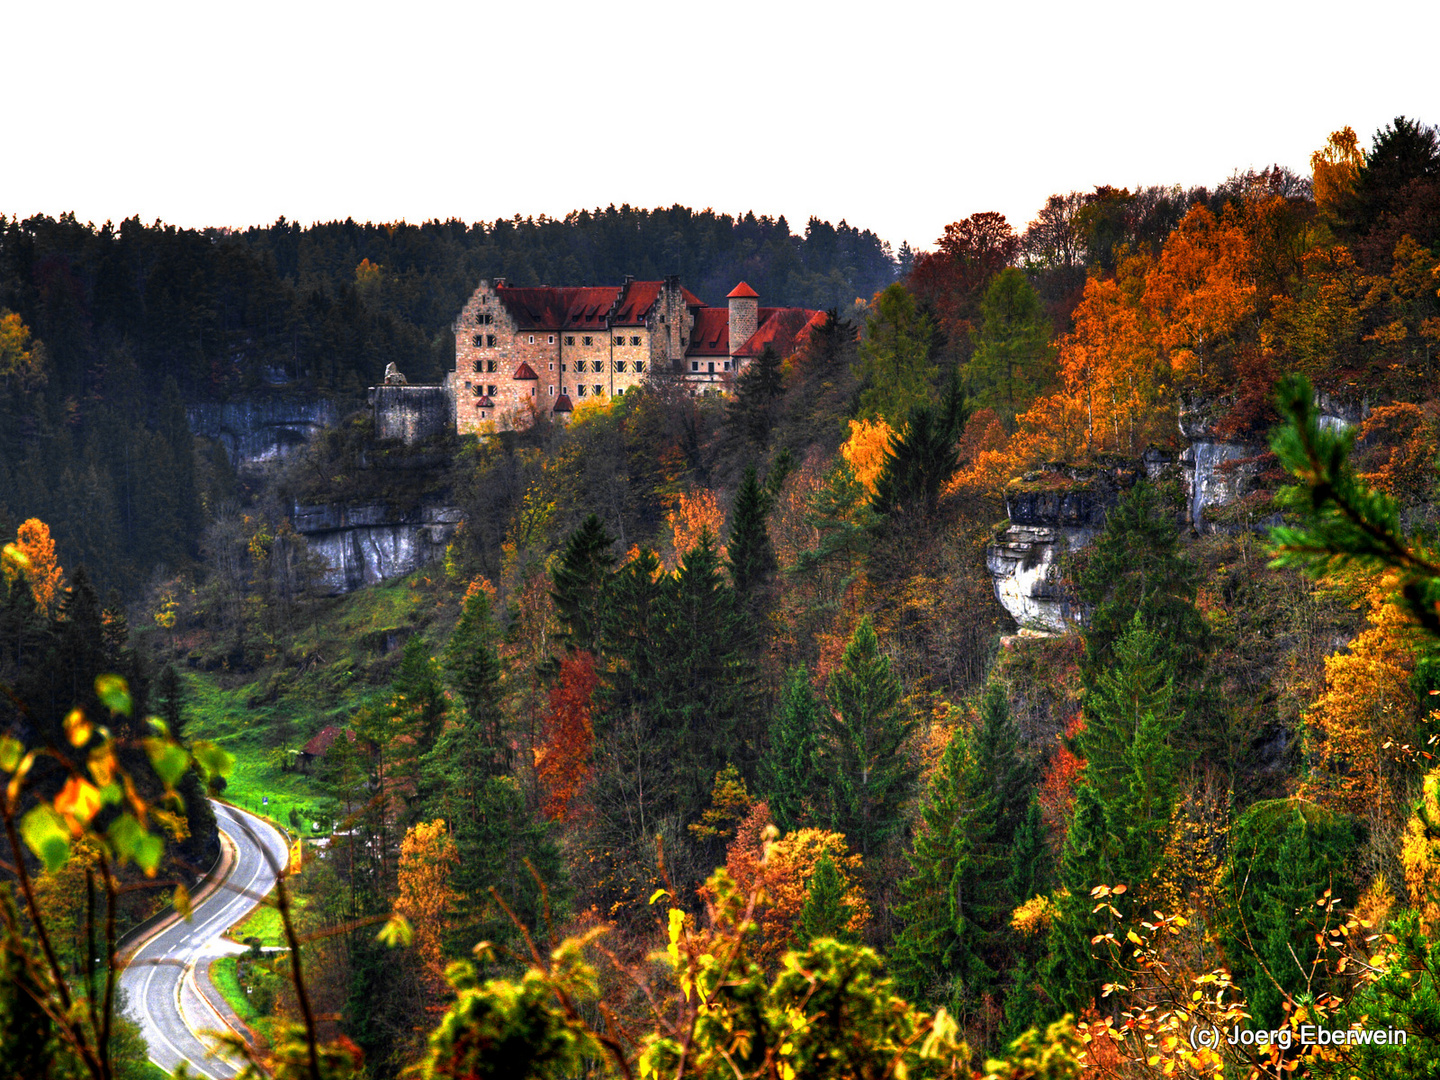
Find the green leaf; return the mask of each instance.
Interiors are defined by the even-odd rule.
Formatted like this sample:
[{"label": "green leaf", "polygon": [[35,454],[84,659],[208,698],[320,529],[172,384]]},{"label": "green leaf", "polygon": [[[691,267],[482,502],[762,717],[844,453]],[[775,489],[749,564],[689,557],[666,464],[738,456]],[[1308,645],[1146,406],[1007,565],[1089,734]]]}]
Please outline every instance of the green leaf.
[{"label": "green leaf", "polygon": [[156,773],[168,787],[173,787],[184,774],[190,763],[189,755],[177,744],[159,739],[146,739],[145,748]]},{"label": "green leaf", "polygon": [[102,674],[95,679],[95,691],[101,702],[113,712],[128,716],[132,714],[133,704],[126,680],[120,676],[112,674]]},{"label": "green leaf", "polygon": [[235,761],[235,756],[211,741],[196,741],[191,747],[195,759],[209,776],[229,777]]},{"label": "green leaf", "polygon": [[24,747],[19,741],[9,736],[0,736],[0,769],[10,774],[15,771],[24,755]]},{"label": "green leaf", "polygon": [[70,849],[70,835],[61,816],[46,804],[39,804],[25,814],[20,823],[21,834],[26,843],[52,874],[62,869],[68,860]]},{"label": "green leaf", "polygon": [[135,860],[147,876],[154,876],[160,864],[164,851],[164,842],[162,837],[156,834],[147,832],[143,834],[136,846],[135,855]]},{"label": "green leaf", "polygon": [[413,938],[413,930],[407,919],[399,915],[392,915],[377,934],[377,940],[388,947],[405,946],[410,945]]},{"label": "green leaf", "polygon": [[[108,828],[107,833],[116,858],[121,864],[132,859],[143,867],[152,857],[153,849],[157,846],[163,850],[163,842],[157,837],[152,837],[132,814],[127,812],[115,819]],[[152,865],[158,865],[158,855],[154,855]]]}]

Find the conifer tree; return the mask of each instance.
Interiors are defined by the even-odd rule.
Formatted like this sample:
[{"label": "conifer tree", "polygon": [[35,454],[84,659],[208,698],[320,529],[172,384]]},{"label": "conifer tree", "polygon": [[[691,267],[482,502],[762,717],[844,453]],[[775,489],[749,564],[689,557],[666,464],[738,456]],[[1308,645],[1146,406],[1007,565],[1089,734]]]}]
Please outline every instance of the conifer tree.
[{"label": "conifer tree", "polygon": [[783,833],[814,821],[816,814],[816,797],[821,792],[818,736],[821,720],[821,709],[811,689],[809,673],[804,664],[791,669],[782,688],[780,700],[771,728],[769,749],[761,764],[762,785],[773,821]]},{"label": "conifer tree", "polygon": [[723,578],[713,536],[706,529],[659,593],[650,639],[654,667],[648,692],[656,750],[668,775],[673,806],[687,822],[694,820],[707,801],[714,774],[731,761],[753,778],[756,756],[753,733],[747,727],[751,680],[744,661],[750,638],[733,589]]},{"label": "conifer tree", "polygon": [[990,844],[994,818],[994,803],[976,781],[976,765],[970,737],[963,727],[955,728],[940,763],[930,779],[910,860],[911,874],[900,886],[906,901],[897,911],[904,923],[892,953],[892,963],[897,979],[913,998],[950,1004],[964,998],[971,983],[989,981],[990,972],[976,969],[974,953],[968,948],[968,897],[977,849]]},{"label": "conifer tree", "polygon": [[901,828],[900,809],[915,779],[915,771],[900,751],[915,722],[901,702],[901,686],[880,646],[868,615],[860,621],[844,651],[840,668],[831,676],[828,687],[830,715],[824,718],[827,741],[824,766],[833,828],[845,834],[851,847],[869,860],[880,853]]},{"label": "conifer tree", "polygon": [[1136,612],[1125,634],[1113,644],[1113,667],[1097,674],[1094,691],[1085,698],[1085,726],[1077,745],[1086,762],[1062,856],[1060,883],[1065,891],[1051,936],[1052,952],[1048,981],[1064,1009],[1080,1010],[1099,995],[1109,962],[1090,942],[1095,935],[1113,931],[1116,917],[1103,910],[1095,913],[1090,891],[1097,886],[1126,886],[1127,893],[1113,902],[1123,916],[1145,898],[1146,885],[1159,864],[1174,800],[1178,768],[1171,742],[1180,717],[1174,701],[1172,676],[1161,655],[1163,643]]},{"label": "conifer tree", "polygon": [[876,482],[872,505],[880,514],[908,510],[926,513],[933,511],[942,488],[958,468],[957,440],[965,422],[966,414],[965,400],[957,379],[952,379],[944,400],[938,408],[926,403],[914,405],[903,429],[891,437],[886,459]]},{"label": "conifer tree", "polygon": [[846,900],[846,884],[827,851],[819,860],[807,885],[807,897],[800,914],[794,949],[801,950],[808,948],[814,941],[824,938],[853,943],[857,936],[847,927],[854,914],[852,906]]},{"label": "conifer tree", "polygon": [[1179,551],[1179,528],[1154,486],[1141,482],[1128,492],[1110,513],[1080,579],[1080,597],[1093,608],[1085,636],[1086,655],[1081,674],[1088,690],[1097,674],[1112,665],[1114,643],[1126,633],[1136,613],[1157,636],[1163,657],[1178,685],[1190,697],[1199,687],[1210,642],[1209,626],[1194,604],[1199,582],[1197,567]]},{"label": "conifer tree", "polygon": [[496,648],[498,634],[492,620],[489,596],[478,582],[470,584],[464,599],[461,616],[444,653],[445,672],[462,705],[463,713],[460,725],[446,731],[437,742],[430,756],[440,767],[459,766],[476,774],[499,774],[509,770],[510,756],[502,736],[503,722],[500,705],[501,664]]},{"label": "conifer tree", "polygon": [[592,513],[587,516],[569,537],[553,572],[552,598],[563,628],[562,635],[570,648],[597,653],[601,637],[605,589],[616,560],[613,550],[614,540],[598,516]]},{"label": "conifer tree", "polygon": [[735,500],[728,547],[728,566],[735,589],[743,597],[748,599],[761,588],[774,572],[776,565],[774,553],[767,533],[765,519],[771,500],[760,483],[754,466],[748,466]]},{"label": "conifer tree", "polygon": [[1038,295],[1019,268],[1009,267],[1000,271],[991,281],[980,304],[981,326],[973,336],[974,352],[965,370],[967,387],[978,408],[992,408],[1006,429],[1014,431],[1016,414],[1023,411],[1036,396],[1050,385],[1054,372],[1053,328]]},{"label": "conifer tree", "polygon": [[735,396],[729,408],[728,422],[755,450],[764,450],[768,443],[770,433],[775,421],[775,403],[784,389],[781,371],[781,357],[768,342],[757,357],[749,363],[737,380]]},{"label": "conifer tree", "polygon": [[1013,901],[1018,905],[1047,890],[1049,882],[1048,864],[1049,855],[1045,847],[1042,807],[1033,793],[1025,814],[1016,830],[1010,849],[1010,873],[1006,880],[1006,887]]},{"label": "conifer tree", "polygon": [[996,844],[1007,845],[1012,841],[1031,801],[1035,775],[1034,767],[1021,753],[1019,731],[1011,715],[1005,687],[996,680],[987,686],[981,709],[981,725],[977,735],[975,751],[978,771],[995,802]]}]

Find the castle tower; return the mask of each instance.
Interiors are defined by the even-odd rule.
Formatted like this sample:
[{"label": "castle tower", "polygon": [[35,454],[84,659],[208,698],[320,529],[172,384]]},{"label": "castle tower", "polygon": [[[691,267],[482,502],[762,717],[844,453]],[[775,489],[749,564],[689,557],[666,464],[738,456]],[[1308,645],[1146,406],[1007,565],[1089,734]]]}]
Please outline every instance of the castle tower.
[{"label": "castle tower", "polygon": [[758,294],[742,280],[728,295],[729,325],[728,329],[729,351],[732,357],[756,331],[758,326]]}]

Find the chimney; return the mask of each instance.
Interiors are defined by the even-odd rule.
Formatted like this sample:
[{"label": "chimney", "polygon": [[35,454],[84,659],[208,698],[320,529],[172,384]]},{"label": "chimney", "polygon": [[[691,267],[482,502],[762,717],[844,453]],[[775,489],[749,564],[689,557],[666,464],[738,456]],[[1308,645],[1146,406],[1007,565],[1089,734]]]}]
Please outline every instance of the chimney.
[{"label": "chimney", "polygon": [[755,333],[758,326],[758,294],[743,281],[728,294],[729,318],[729,352],[733,359],[741,346]]}]

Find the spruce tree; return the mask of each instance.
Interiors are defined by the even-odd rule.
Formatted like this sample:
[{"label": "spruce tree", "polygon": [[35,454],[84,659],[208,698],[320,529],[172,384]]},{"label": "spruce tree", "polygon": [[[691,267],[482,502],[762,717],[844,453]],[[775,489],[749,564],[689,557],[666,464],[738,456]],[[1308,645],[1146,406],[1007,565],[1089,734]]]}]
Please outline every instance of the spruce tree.
[{"label": "spruce tree", "polygon": [[914,999],[950,1004],[964,998],[971,983],[989,983],[990,972],[975,969],[973,953],[967,947],[967,888],[977,846],[989,845],[995,805],[976,781],[974,754],[969,734],[959,726],[953,732],[937,769],[930,777],[913,850],[909,857],[911,873],[900,886],[906,901],[897,911],[904,924],[892,951],[891,962],[900,986]]},{"label": "spruce tree", "polygon": [[817,796],[821,793],[818,734],[821,721],[821,709],[811,689],[809,673],[804,664],[791,669],[781,691],[780,701],[771,727],[769,748],[761,764],[761,783],[773,821],[783,833],[814,821]]},{"label": "spruce tree", "polygon": [[990,281],[981,303],[981,326],[972,336],[974,352],[965,370],[966,384],[977,407],[992,409],[1007,430],[1015,430],[1015,415],[1051,383],[1054,373],[1053,327],[1039,297],[1021,270],[1012,267],[1003,270]]},{"label": "spruce tree", "polygon": [[463,708],[459,724],[444,731],[427,757],[433,766],[445,772],[455,767],[475,776],[500,774],[509,770],[510,756],[503,734],[504,725],[500,705],[501,664],[496,648],[498,634],[492,621],[489,596],[478,584],[472,584],[466,594],[460,618],[445,651],[443,665],[450,684]]},{"label": "spruce tree", "polygon": [[904,511],[928,513],[934,510],[941,490],[958,468],[957,441],[966,420],[966,405],[958,380],[952,379],[944,400],[938,408],[926,403],[914,405],[903,429],[892,437],[871,501],[876,512],[888,514]]},{"label": "spruce tree", "polygon": [[851,847],[869,859],[880,854],[902,827],[901,809],[917,774],[900,750],[915,722],[901,702],[901,686],[880,646],[868,615],[861,620],[844,651],[839,669],[831,676],[827,690],[831,714],[823,719],[827,737],[825,763],[832,827],[846,835]]},{"label": "spruce tree", "polygon": [[562,636],[571,649],[597,652],[601,637],[606,586],[616,561],[613,550],[614,540],[598,516],[589,514],[569,537],[552,573],[552,597],[563,628]]},{"label": "spruce tree", "polygon": [[1045,848],[1042,809],[1038,799],[1032,795],[1025,814],[1016,830],[1010,848],[1010,870],[1005,886],[1016,906],[1047,891],[1049,880],[1049,854]]},{"label": "spruce tree", "polygon": [[755,467],[748,466],[735,500],[728,547],[728,566],[735,589],[742,597],[751,598],[770,578],[776,567],[775,556],[767,533],[765,519],[770,506],[770,498],[758,479]]},{"label": "spruce tree", "polygon": [[827,851],[816,865],[807,885],[807,897],[798,919],[795,948],[802,951],[818,939],[829,938],[844,942],[854,942],[857,936],[847,928],[854,910],[846,899],[846,884]]},{"label": "spruce tree", "polygon": [[1011,715],[1005,687],[996,680],[987,686],[981,709],[981,722],[975,749],[979,774],[989,786],[996,805],[996,843],[1006,845],[1012,841],[1030,803],[1035,779],[1034,767],[1021,752],[1019,731]]}]

